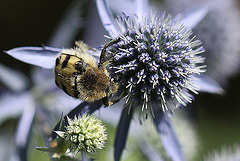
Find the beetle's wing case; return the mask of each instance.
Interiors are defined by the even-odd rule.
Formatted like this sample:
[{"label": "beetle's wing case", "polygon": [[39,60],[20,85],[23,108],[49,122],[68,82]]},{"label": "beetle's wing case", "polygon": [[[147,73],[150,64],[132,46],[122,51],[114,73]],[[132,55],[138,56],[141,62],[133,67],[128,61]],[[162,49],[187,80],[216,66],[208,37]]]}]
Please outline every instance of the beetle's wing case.
[{"label": "beetle's wing case", "polygon": [[[91,48],[81,41],[77,42],[76,43],[77,47],[72,49],[63,49],[62,51],[56,59],[55,74],[56,85],[64,91],[69,95],[77,98],[81,95],[79,95],[80,92],[77,86],[77,82],[78,82],[80,77],[86,69],[87,68],[97,68],[97,61],[95,57],[91,55],[89,51],[93,50]],[[76,68],[76,62],[79,62],[77,61],[82,61],[84,71],[78,71],[80,70]]]},{"label": "beetle's wing case", "polygon": [[73,97],[78,97],[78,92],[76,87],[75,86],[75,80],[77,76],[76,74],[77,72],[75,65],[76,62],[82,60],[77,57],[66,54],[61,54],[56,60],[55,73],[55,77],[56,85],[64,91],[64,92]]}]

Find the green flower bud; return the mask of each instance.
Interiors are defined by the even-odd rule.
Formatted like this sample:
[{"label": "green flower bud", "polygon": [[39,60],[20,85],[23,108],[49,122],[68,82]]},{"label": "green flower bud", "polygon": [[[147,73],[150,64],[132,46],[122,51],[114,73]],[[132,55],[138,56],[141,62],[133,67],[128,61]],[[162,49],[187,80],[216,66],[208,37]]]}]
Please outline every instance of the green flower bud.
[{"label": "green flower bud", "polygon": [[98,150],[103,148],[105,143],[107,139],[106,128],[99,119],[94,116],[92,116],[84,114],[84,115],[76,117],[72,120],[69,117],[68,120],[69,125],[67,127],[66,125],[66,130],[63,137],[64,137],[66,141],[70,144],[69,148],[71,152],[84,152],[88,154],[96,154]]}]

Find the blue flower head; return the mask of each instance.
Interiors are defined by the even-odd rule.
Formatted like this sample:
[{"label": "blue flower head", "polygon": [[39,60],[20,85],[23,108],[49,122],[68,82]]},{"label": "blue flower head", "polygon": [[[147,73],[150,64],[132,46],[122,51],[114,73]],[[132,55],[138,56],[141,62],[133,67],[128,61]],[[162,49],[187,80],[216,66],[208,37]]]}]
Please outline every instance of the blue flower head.
[{"label": "blue flower head", "polygon": [[119,85],[119,90],[116,95],[124,97],[126,105],[134,103],[135,104],[140,105],[142,111],[155,107],[156,105],[162,109],[162,111],[172,111],[177,108],[179,104],[184,105],[192,101],[192,96],[189,91],[197,93],[198,87],[192,83],[194,75],[199,74],[205,71],[203,63],[205,59],[199,55],[204,51],[199,40],[193,40],[195,39],[190,30],[185,29],[184,25],[181,25],[179,21],[173,19],[170,15],[168,16],[157,17],[156,15],[152,16],[150,21],[144,19],[140,21],[137,16],[130,17],[125,15],[125,14],[116,20],[121,32],[120,41],[110,47],[109,52],[114,55],[111,63],[109,67],[111,77],[118,81]]}]

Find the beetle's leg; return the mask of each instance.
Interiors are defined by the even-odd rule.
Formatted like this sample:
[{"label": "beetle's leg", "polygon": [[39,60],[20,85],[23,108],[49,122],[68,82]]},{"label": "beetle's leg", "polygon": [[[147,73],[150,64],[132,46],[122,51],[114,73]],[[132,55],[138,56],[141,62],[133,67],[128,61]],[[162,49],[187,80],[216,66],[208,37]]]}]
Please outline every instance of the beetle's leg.
[{"label": "beetle's leg", "polygon": [[118,37],[114,39],[105,44],[102,50],[101,51],[100,60],[98,66],[99,69],[103,68],[104,64],[103,66],[104,62],[108,61],[104,58],[107,57],[107,53],[106,49],[110,46],[120,41],[121,39],[121,37]]},{"label": "beetle's leg", "polygon": [[120,99],[109,101],[109,97],[104,97],[102,100],[104,105],[106,106],[110,106],[118,102],[119,100]]}]

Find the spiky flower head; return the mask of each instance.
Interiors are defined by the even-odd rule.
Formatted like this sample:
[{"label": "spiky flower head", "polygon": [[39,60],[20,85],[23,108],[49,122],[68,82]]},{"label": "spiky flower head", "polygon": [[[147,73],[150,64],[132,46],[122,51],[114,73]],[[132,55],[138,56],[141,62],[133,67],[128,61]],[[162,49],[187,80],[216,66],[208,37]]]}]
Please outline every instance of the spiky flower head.
[{"label": "spiky flower head", "polygon": [[205,156],[203,160],[206,161],[239,161],[240,159],[240,145],[236,144],[232,145],[234,146],[228,146],[224,145],[221,149],[217,151],[218,150],[214,150],[211,154],[210,152],[207,156]]},{"label": "spiky flower head", "polygon": [[133,103],[141,106],[142,111],[157,105],[160,105],[163,111],[172,111],[180,104],[185,105],[193,99],[189,91],[197,93],[198,87],[193,84],[192,82],[194,75],[204,72],[204,65],[200,65],[205,61],[199,54],[204,51],[200,41],[195,39],[190,30],[185,29],[184,24],[181,25],[179,20],[173,19],[170,15],[166,16],[158,17],[156,15],[152,16],[150,21],[144,19],[140,21],[137,16],[129,17],[124,14],[124,15],[117,19],[117,23],[122,33],[120,39],[120,41],[111,46],[109,50],[114,56],[109,68],[111,77],[118,81],[120,86],[117,95],[123,96],[125,99],[127,104]]},{"label": "spiky flower head", "polygon": [[73,152],[84,152],[87,154],[96,154],[98,150],[102,149],[104,146],[107,139],[106,128],[99,119],[94,116],[92,116],[84,114],[84,115],[76,117],[72,120],[68,118],[68,126],[66,126],[66,132],[64,133],[64,137],[66,141],[70,144],[70,151]]}]

